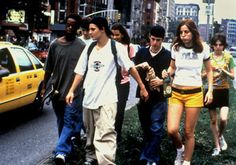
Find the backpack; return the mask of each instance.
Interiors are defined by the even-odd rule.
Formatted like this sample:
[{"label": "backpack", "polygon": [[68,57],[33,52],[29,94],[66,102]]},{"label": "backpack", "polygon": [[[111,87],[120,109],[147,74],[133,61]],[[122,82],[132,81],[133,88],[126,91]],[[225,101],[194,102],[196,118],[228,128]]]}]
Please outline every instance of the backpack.
[{"label": "backpack", "polygon": [[[121,91],[120,89],[121,87],[121,83],[120,85],[122,77],[121,71],[121,67],[118,63],[117,50],[115,45],[115,41],[111,39],[111,44],[112,54],[113,54],[116,67],[117,72],[116,77],[116,82],[115,80],[117,90],[118,98],[118,102],[121,95]],[[96,42],[92,42],[89,47],[87,52],[88,58],[89,60],[89,57],[94,47],[96,46],[97,42],[95,41]],[[84,80],[87,73],[88,69],[88,64],[84,75]]]}]

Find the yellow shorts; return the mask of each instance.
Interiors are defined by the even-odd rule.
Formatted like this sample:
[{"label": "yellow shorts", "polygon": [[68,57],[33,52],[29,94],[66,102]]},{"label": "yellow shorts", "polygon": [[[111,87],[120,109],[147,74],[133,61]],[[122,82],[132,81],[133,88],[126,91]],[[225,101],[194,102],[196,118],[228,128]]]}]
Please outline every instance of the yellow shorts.
[{"label": "yellow shorts", "polygon": [[175,92],[172,88],[172,96],[168,99],[168,103],[173,105],[174,104],[183,105],[185,107],[190,107],[188,108],[193,107],[193,108],[196,107],[203,107],[204,103],[203,102],[203,92],[202,90],[198,92],[190,93],[185,93],[185,92],[181,90],[177,92],[175,89]]}]

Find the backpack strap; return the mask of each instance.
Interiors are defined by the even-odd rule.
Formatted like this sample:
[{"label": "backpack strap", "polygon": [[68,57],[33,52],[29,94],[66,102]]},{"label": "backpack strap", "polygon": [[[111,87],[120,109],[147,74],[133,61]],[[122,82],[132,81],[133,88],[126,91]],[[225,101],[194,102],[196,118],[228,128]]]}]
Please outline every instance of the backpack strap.
[{"label": "backpack strap", "polygon": [[[87,59],[87,63],[89,61],[89,57],[94,47],[96,46],[97,42],[95,41],[96,42],[92,42],[88,48],[87,52],[88,58]],[[88,69],[88,64],[87,64],[85,72],[83,78],[84,76],[84,80],[85,79]]]},{"label": "backpack strap", "polygon": [[111,40],[111,45],[112,53],[114,57],[115,63],[117,68],[119,68],[118,59],[117,54],[117,50],[115,44],[116,44],[114,40],[112,38]]},{"label": "backpack strap", "polygon": [[87,51],[87,53],[88,57],[89,57],[94,47],[96,46],[97,42],[95,41],[91,43]]}]

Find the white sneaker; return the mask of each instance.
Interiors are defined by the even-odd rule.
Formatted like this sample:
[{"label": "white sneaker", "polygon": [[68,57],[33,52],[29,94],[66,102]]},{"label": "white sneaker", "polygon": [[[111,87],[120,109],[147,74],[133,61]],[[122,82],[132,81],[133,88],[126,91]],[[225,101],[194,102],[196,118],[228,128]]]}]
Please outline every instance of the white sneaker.
[{"label": "white sneaker", "polygon": [[154,162],[147,162],[147,164],[145,165],[156,165],[156,163]]},{"label": "white sneaker", "polygon": [[218,156],[220,153],[220,149],[216,148],[214,148],[213,151],[212,156]]},{"label": "white sneaker", "polygon": [[61,154],[57,154],[55,158],[55,164],[58,165],[64,165],[65,163],[65,155]]},{"label": "white sneaker", "polygon": [[174,165],[182,165],[183,161],[184,151],[184,146],[182,151],[177,151],[177,155],[175,160]]},{"label": "white sneaker", "polygon": [[223,136],[223,134],[219,139],[219,143],[222,151],[223,149],[223,151],[227,150],[227,144]]}]

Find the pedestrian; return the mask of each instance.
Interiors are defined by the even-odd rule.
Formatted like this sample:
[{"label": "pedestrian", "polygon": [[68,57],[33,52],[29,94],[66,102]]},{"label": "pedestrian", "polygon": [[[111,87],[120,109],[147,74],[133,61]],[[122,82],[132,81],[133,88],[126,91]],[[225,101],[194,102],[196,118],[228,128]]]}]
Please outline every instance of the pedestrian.
[{"label": "pedestrian", "polygon": [[[82,20],[80,16],[75,14],[71,14],[65,18],[66,25],[65,30],[65,35],[53,41],[50,46],[47,59],[45,65],[45,73],[43,89],[41,92],[45,97],[49,95],[49,99],[51,99],[53,108],[57,118],[58,134],[59,135],[57,143],[55,150],[55,160],[56,164],[65,164],[67,158],[72,150],[72,145],[71,138],[76,132],[80,132],[80,130],[82,123],[82,105],[81,101],[82,93],[79,87],[75,90],[75,96],[73,101],[70,105],[66,105],[65,98],[73,81],[75,75],[74,70],[81,53],[85,46],[84,42],[76,37],[76,32],[80,25]],[[51,95],[47,93],[54,91]]]},{"label": "pedestrian", "polygon": [[[211,46],[213,51],[210,55],[211,60],[211,64],[213,68],[213,102],[210,104],[206,105],[206,108],[208,108],[210,116],[210,127],[213,135],[215,146],[214,150],[213,151],[212,156],[217,156],[220,154],[221,150],[223,151],[227,149],[227,144],[224,138],[223,134],[226,128],[227,124],[229,108],[229,90],[230,86],[228,77],[229,78],[234,80],[234,69],[235,65],[233,57],[228,53],[224,51],[227,46],[226,37],[222,34],[217,33],[212,39],[211,42]],[[220,116],[219,127],[218,124],[218,120],[217,107],[219,110],[219,118]]]},{"label": "pedestrian", "polygon": [[[91,20],[91,18],[89,17],[84,17],[83,19],[82,17],[81,32],[81,36],[78,37],[87,45],[90,45],[93,41],[89,33],[89,24]],[[77,146],[79,145],[78,140],[79,139],[81,138],[81,140],[85,140],[86,138],[86,130],[84,126],[85,125],[82,125],[80,134],[76,135],[74,135],[76,136],[71,138],[74,139],[74,143],[78,145]]]},{"label": "pedestrian", "polygon": [[[141,78],[144,83],[147,90],[149,94],[149,99],[145,102],[144,100],[140,99],[137,106],[139,118],[143,132],[144,138],[144,147],[141,154],[140,158],[141,162],[152,165],[160,163],[160,146],[162,138],[164,131],[164,123],[167,110],[167,103],[166,99],[163,95],[163,87],[162,70],[167,69],[170,63],[171,57],[170,51],[169,51],[162,46],[163,41],[165,36],[165,30],[161,25],[157,25],[152,27],[149,33],[150,46],[141,48],[136,54],[134,60],[135,64],[138,69]],[[155,73],[154,78],[146,82],[146,72],[145,68],[147,65],[153,68]],[[137,88],[137,97],[140,97],[139,92],[140,88]],[[153,90],[154,87],[157,90]]]},{"label": "pedestrian", "polygon": [[118,101],[116,84],[115,80],[117,70],[115,56],[112,52],[112,42],[115,44],[117,61],[120,65],[130,72],[130,74],[134,77],[141,89],[141,95],[144,100],[148,100],[148,94],[133,64],[129,59],[126,47],[120,43],[111,40],[110,37],[111,33],[106,18],[102,17],[94,17],[91,21],[89,27],[89,32],[93,40],[96,40],[96,44],[88,57],[88,49],[90,46],[86,47],[75,69],[76,75],[71,88],[66,98],[68,104],[72,104],[75,89],[84,77],[84,82],[83,117],[87,135],[87,139],[85,148],[86,154],[86,159],[84,164],[88,165],[93,164],[97,161],[99,165],[106,165],[104,164],[114,165],[117,145],[116,142],[115,119],[117,111],[117,101]]},{"label": "pedestrian", "polygon": [[[121,142],[121,136],[122,126],[124,118],[124,114],[127,100],[128,100],[129,93],[130,87],[130,79],[128,71],[123,68],[121,68],[121,74],[122,78],[120,84],[120,89],[119,87],[120,93],[120,95],[118,95],[117,112],[116,118],[115,121],[115,129],[117,133],[117,141],[118,143]],[[134,57],[134,51],[133,47],[130,46],[130,38],[127,31],[126,30],[121,24],[117,23],[111,27],[112,34],[112,38],[118,42],[119,42],[126,46],[128,54],[129,59],[132,60]]]},{"label": "pedestrian", "polygon": [[[172,91],[172,95],[169,99],[168,102],[167,125],[168,133],[174,144],[177,149],[177,154],[174,165],[189,165],[191,161],[193,152],[194,152],[195,140],[194,135],[195,129],[201,108],[203,107],[203,103],[208,104],[212,101],[212,78],[213,80],[212,70],[210,62],[209,48],[206,44],[201,41],[199,32],[198,32],[196,24],[190,19],[184,19],[178,26],[175,40],[174,40],[172,49],[171,54],[171,62],[168,71],[164,70],[162,74],[163,77],[167,77],[168,75],[173,76]],[[209,89],[204,99],[203,98],[201,71],[203,63],[204,64],[206,71]],[[180,123],[182,116],[185,111],[184,128],[184,141],[183,143],[181,135],[179,132]]]},{"label": "pedestrian", "polygon": [[81,32],[81,36],[79,36],[80,39],[85,42],[86,46],[87,45],[93,42],[93,41],[89,33],[89,24],[91,20],[91,18],[89,17],[85,17],[82,19]]}]

